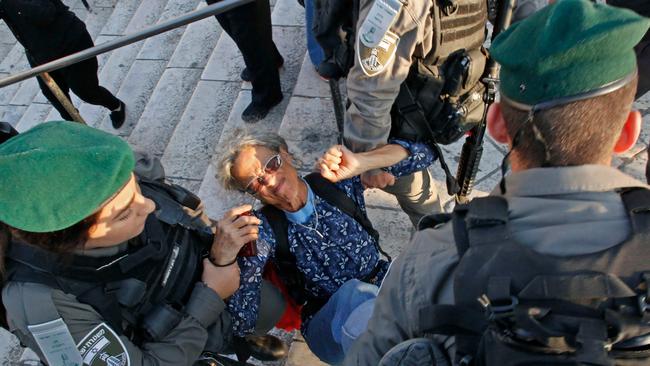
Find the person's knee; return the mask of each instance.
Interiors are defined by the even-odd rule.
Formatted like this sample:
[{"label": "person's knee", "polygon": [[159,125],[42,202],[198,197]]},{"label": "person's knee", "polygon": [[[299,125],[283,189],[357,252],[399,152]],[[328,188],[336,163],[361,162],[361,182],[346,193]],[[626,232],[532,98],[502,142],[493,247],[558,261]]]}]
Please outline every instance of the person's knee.
[{"label": "person's knee", "polygon": [[[348,301],[354,301],[355,298],[364,301],[370,298],[376,297],[378,293],[378,287],[375,285],[367,283],[357,279],[351,279],[346,282],[338,289],[336,293],[341,297],[348,299]],[[360,300],[355,300],[358,302]]]},{"label": "person's knee", "polygon": [[372,315],[376,298],[372,298],[362,303],[353,310],[348,317],[348,318],[344,323],[341,332],[341,345],[344,353],[346,353],[353,343],[360,335],[366,331],[368,323]]}]

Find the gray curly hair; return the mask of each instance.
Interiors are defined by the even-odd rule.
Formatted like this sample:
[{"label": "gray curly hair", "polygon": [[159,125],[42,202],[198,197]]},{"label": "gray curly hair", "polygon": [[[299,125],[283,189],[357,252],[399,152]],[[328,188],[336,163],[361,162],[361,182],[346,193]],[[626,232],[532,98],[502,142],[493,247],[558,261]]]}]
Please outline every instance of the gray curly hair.
[{"label": "gray curly hair", "polygon": [[240,131],[233,136],[220,152],[214,160],[217,181],[227,190],[242,190],[243,188],[232,174],[232,168],[236,159],[241,152],[247,148],[254,147],[264,147],[276,153],[283,151],[288,152],[288,147],[286,141],[279,135],[275,133],[263,132],[254,132]]}]

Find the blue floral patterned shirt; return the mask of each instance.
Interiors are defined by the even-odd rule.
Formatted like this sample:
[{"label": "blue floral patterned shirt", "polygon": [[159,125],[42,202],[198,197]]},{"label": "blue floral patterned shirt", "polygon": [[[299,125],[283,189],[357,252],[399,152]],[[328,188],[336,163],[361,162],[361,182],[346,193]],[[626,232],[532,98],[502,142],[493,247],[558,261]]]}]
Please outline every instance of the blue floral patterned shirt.
[{"label": "blue floral patterned shirt", "polygon": [[[375,241],[356,220],[314,194],[314,212],[306,222],[298,224],[288,220],[288,241],[290,250],[296,258],[296,265],[304,275],[306,288],[309,295],[319,298],[331,296],[342,285],[349,280],[365,278],[370,275],[377,266],[379,270],[374,278],[379,286],[388,267],[388,263],[380,258]],[[236,335],[241,336],[252,332],[255,326],[260,302],[260,287],[263,269],[267,261],[274,256],[276,241],[273,231],[267,219],[259,211],[255,213],[262,221],[257,242],[258,254],[253,257],[240,257],[238,261],[241,269],[241,283],[239,288],[228,301],[228,309],[233,319],[233,328]],[[389,143],[397,143],[409,151],[409,157],[384,170],[398,177],[407,175],[427,167],[435,160],[436,155],[428,146],[418,143],[411,143],[401,140],[390,140]],[[344,191],[365,212],[366,210],[362,187],[359,176],[336,183],[336,187]],[[310,320],[307,318],[303,323],[303,331]]]}]

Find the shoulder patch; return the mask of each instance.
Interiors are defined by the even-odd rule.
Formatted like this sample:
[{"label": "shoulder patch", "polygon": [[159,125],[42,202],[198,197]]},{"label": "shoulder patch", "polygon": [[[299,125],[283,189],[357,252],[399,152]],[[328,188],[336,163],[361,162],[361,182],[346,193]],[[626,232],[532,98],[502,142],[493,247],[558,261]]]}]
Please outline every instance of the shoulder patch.
[{"label": "shoulder patch", "polygon": [[377,47],[396,20],[402,8],[402,3],[398,0],[374,0],[371,8],[365,18],[359,29],[359,38],[364,45],[368,47]]},{"label": "shoulder patch", "polygon": [[119,336],[105,323],[101,323],[88,333],[77,345],[77,347],[82,357],[84,365],[91,366],[130,366],[130,358],[126,348]]},{"label": "shoulder patch", "polygon": [[81,366],[82,362],[82,358],[75,346],[74,341],[66,325],[61,318],[51,321],[35,325],[29,325],[28,328],[46,360],[49,365],[76,366]]},{"label": "shoulder patch", "polygon": [[376,47],[367,47],[364,43],[359,41],[361,36],[357,37],[356,52],[358,61],[363,71],[367,76],[372,77],[377,75],[386,69],[387,66],[393,61],[400,38],[394,33],[388,30]]}]

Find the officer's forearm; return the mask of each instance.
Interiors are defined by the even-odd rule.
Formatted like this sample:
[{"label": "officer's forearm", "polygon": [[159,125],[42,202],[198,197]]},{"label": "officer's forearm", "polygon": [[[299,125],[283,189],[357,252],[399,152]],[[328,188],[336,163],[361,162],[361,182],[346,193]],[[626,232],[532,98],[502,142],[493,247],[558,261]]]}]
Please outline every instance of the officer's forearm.
[{"label": "officer's forearm", "polygon": [[408,157],[409,153],[404,147],[396,144],[388,144],[371,151],[356,153],[360,163],[360,167],[364,170],[358,173],[360,174],[367,171],[391,166]]}]

